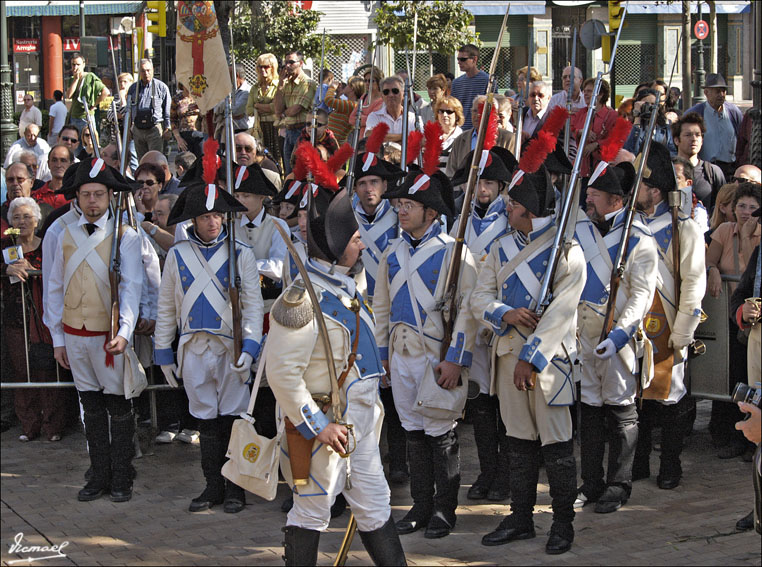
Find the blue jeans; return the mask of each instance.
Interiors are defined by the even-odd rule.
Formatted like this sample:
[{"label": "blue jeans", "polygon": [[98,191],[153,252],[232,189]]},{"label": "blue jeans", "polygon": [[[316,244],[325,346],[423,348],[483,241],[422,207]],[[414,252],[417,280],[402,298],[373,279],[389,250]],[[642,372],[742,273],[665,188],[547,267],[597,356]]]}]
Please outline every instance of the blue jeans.
[{"label": "blue jeans", "polygon": [[288,175],[292,171],[291,160],[291,156],[296,146],[301,135],[301,129],[287,129],[285,132],[285,136],[283,157],[284,161],[284,175]]},{"label": "blue jeans", "polygon": [[71,124],[75,125],[77,128],[80,135],[81,135],[82,130],[87,124],[87,120],[83,118],[78,118],[72,117],[71,120]]}]

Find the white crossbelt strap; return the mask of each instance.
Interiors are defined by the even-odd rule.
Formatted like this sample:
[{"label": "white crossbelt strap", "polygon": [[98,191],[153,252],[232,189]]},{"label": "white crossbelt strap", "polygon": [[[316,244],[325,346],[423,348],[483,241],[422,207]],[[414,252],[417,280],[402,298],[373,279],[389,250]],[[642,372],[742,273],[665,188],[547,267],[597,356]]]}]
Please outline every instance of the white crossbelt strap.
[{"label": "white crossbelt strap", "polygon": [[[577,231],[577,235],[584,252],[587,263],[592,267],[595,274],[604,286],[607,291],[609,288],[613,266],[608,249],[609,246],[616,245],[620,240],[619,235],[622,228],[609,232],[603,239],[591,223],[590,225],[585,224],[581,230]],[[620,286],[618,290],[615,312],[618,315],[626,301],[622,286]]]},{"label": "white crossbelt strap", "polygon": [[389,209],[377,223],[373,223],[369,229],[365,228],[366,224],[357,212],[354,212],[358,222],[360,235],[363,242],[367,249],[367,252],[363,254],[363,262],[367,271],[375,281],[375,279],[378,269],[378,263],[384,251],[379,248],[377,241],[383,234],[395,225],[396,221],[396,217]]},{"label": "white crossbelt strap", "polygon": [[469,249],[477,259],[481,259],[486,253],[488,245],[503,232],[507,225],[507,220],[502,214],[493,222],[479,235],[477,235],[473,225],[473,218],[469,219],[468,227],[466,232],[465,241]]},{"label": "white crossbelt strap", "polygon": [[[207,299],[214,310],[219,314],[223,321],[232,324],[232,309],[227,294],[215,274],[222,266],[227,259],[228,255],[226,246],[221,246],[208,262],[194,249],[194,245],[189,241],[184,241],[176,246],[177,250],[190,272],[195,275],[193,283],[183,297],[181,309],[181,322],[186,321],[193,306],[202,294]],[[191,249],[192,253],[187,249]]]},{"label": "white crossbelt strap", "polygon": [[533,299],[528,308],[533,309],[539,300],[539,295],[541,288],[541,283],[529,267],[529,262],[546,249],[548,243],[553,239],[553,231],[548,230],[535,240],[531,241],[523,250],[519,249],[512,234],[500,240],[502,249],[509,261],[502,266],[497,276],[498,287],[514,272]]},{"label": "white crossbelt strap", "polygon": [[67,226],[65,230],[69,232],[77,248],[67,262],[64,273],[64,290],[68,289],[70,281],[80,264],[85,260],[98,279],[98,290],[104,305],[109,309],[111,304],[109,272],[108,268],[95,249],[113,233],[113,224],[108,222],[105,230],[95,230],[92,235],[88,235],[84,227],[73,224]]},{"label": "white crossbelt strap", "polygon": [[391,298],[395,297],[405,283],[414,288],[416,300],[426,312],[432,311],[436,304],[434,296],[428,291],[428,287],[423,283],[417,270],[435,253],[439,251],[437,239],[430,240],[418,247],[415,254],[411,259],[409,253],[409,244],[401,238],[395,250],[401,268],[391,281],[390,288]]},{"label": "white crossbelt strap", "polygon": [[[418,267],[435,252],[439,250],[437,246],[431,246],[424,260],[420,261],[418,256],[423,254],[423,250],[419,249],[419,253],[414,256],[410,265],[409,246],[400,246],[397,250],[397,254],[400,265],[400,271],[395,278],[401,274],[409,275],[405,279],[408,283],[408,292],[419,335],[425,352],[426,345],[418,305],[419,303],[426,313],[433,313],[436,306],[436,301],[435,297],[438,293],[440,285],[444,278],[438,278],[434,296],[428,290],[417,271]],[[442,319],[434,316],[433,321],[438,331],[443,334]],[[445,256],[445,261],[442,265],[446,265],[449,254],[449,249]],[[399,284],[398,290],[403,284]],[[413,266],[417,267],[413,271]]]}]

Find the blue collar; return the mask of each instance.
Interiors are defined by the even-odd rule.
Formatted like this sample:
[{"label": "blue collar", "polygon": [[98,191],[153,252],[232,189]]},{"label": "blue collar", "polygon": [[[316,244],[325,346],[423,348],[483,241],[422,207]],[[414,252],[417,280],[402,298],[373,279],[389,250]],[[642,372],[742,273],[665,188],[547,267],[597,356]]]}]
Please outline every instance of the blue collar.
[{"label": "blue collar", "polygon": [[[382,199],[378,206],[377,206],[374,218],[373,223],[378,222],[388,211],[392,209],[390,201],[387,199]],[[368,215],[362,207],[359,198],[356,193],[352,196],[353,202],[353,208],[364,221],[367,224],[372,224],[368,220]]]},{"label": "blue collar", "polygon": [[356,292],[356,285],[355,281],[351,276],[340,273],[336,267],[332,270],[328,263],[309,257],[305,265],[308,272],[316,275],[320,278],[345,291],[350,297],[354,297]]},{"label": "blue collar", "polygon": [[209,248],[216,246],[227,238],[227,230],[225,224],[223,224],[221,232],[215,240],[211,242],[205,242],[200,239],[196,233],[193,225],[187,228],[188,239],[199,246]]},{"label": "blue collar", "polygon": [[472,208],[472,218],[486,221],[492,217],[496,217],[506,213],[506,209],[505,200],[500,195],[490,203],[483,218],[479,216],[476,210],[477,202],[475,198]]},{"label": "blue collar", "polygon": [[[437,220],[435,219],[429,227],[424,235],[420,241],[419,246],[424,243],[432,239],[438,237],[442,230],[441,226]],[[402,236],[409,245],[412,245],[412,241],[413,239],[410,234],[403,230],[402,232]]]}]

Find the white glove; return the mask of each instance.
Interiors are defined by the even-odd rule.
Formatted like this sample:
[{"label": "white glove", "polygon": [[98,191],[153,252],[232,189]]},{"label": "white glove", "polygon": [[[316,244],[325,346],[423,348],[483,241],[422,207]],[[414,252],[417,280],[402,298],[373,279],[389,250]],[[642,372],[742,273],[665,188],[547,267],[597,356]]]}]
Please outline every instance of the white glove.
[{"label": "white glove", "polygon": [[675,350],[681,350],[686,347],[690,345],[693,341],[692,335],[687,335],[682,333],[676,332],[672,332],[669,337],[668,346]]},{"label": "white glove", "polygon": [[247,382],[250,376],[250,369],[253,362],[253,358],[252,355],[246,352],[242,352],[236,364],[230,364],[230,370],[236,373],[240,373],[240,378],[243,383]]},{"label": "white glove", "polygon": [[177,370],[177,364],[171,364],[169,365],[161,365],[161,369],[165,377],[166,382],[173,388],[178,388],[179,385],[175,377]]},{"label": "white glove", "polygon": [[596,357],[602,360],[606,360],[612,357],[616,352],[616,346],[614,342],[609,338],[607,338],[599,344],[595,349],[594,353]]}]

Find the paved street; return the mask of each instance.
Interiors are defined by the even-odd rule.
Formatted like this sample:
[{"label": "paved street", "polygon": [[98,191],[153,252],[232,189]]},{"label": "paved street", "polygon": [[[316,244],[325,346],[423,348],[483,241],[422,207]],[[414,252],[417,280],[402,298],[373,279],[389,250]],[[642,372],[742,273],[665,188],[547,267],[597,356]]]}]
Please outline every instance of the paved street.
[{"label": "paved street", "polygon": [[[88,465],[83,434],[73,430],[58,444],[36,441],[24,444],[18,442],[18,426],[2,434],[2,498],[1,523],[2,565],[13,565],[20,558],[52,556],[56,552],[8,553],[18,533],[23,533],[23,545],[51,546],[69,542],[62,552],[66,557],[33,562],[42,565],[257,565],[282,564],[281,528],[286,520],[279,507],[288,490],[282,482],[276,501],[267,503],[251,495],[246,510],[237,515],[224,514],[220,507],[204,513],[189,514],[187,503],[203,489],[198,446],[179,444],[155,446],[153,453],[135,461],[138,472],[133,499],[130,503],[116,504],[105,498],[87,504],[75,501]],[[760,537],[755,532],[735,533],[734,522],[752,509],[751,465],[738,459],[723,461],[715,457],[706,428],[709,410],[708,402],[702,402],[694,432],[689,439],[683,462],[685,476],[681,487],[670,492],[657,489],[654,479],[636,482],[631,500],[620,512],[601,516],[586,508],[575,520],[576,538],[572,552],[552,558],[543,552],[551,517],[544,471],[535,516],[538,538],[492,548],[480,546],[480,536],[494,528],[508,507],[504,505],[472,505],[464,495],[478,473],[470,425],[460,426],[463,470],[458,524],[452,535],[442,540],[425,540],[422,532],[401,537],[410,565],[444,565],[525,564],[760,565]],[[321,539],[320,565],[331,565],[340,544],[349,514],[345,513]],[[394,518],[401,518],[410,504],[408,487],[393,488]],[[348,560],[349,565],[370,564],[357,537]],[[652,456],[652,471],[658,470],[658,452]]]}]

